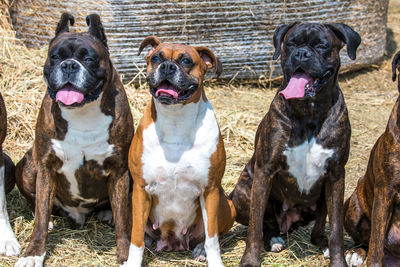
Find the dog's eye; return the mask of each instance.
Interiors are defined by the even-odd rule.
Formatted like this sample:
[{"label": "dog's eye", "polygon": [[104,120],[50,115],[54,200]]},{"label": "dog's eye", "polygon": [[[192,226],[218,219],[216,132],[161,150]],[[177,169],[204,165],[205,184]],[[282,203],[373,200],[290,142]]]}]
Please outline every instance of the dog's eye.
[{"label": "dog's eye", "polygon": [[329,47],[324,44],[319,44],[315,46],[316,49],[320,49],[322,50],[329,49],[327,48]]},{"label": "dog's eye", "polygon": [[159,56],[154,56],[151,58],[151,62],[155,63],[160,60]]},{"label": "dog's eye", "polygon": [[94,59],[90,57],[86,57],[84,60],[85,62],[90,63],[94,61]]},{"label": "dog's eye", "polygon": [[295,45],[295,43],[291,41],[289,42],[288,43],[287,41],[286,46],[290,48],[290,47],[294,47]]},{"label": "dog's eye", "polygon": [[188,65],[193,63],[192,62],[191,60],[187,58],[183,58],[181,61],[181,63]]},{"label": "dog's eye", "polygon": [[56,54],[54,54],[49,57],[53,60],[57,60],[61,58]]}]

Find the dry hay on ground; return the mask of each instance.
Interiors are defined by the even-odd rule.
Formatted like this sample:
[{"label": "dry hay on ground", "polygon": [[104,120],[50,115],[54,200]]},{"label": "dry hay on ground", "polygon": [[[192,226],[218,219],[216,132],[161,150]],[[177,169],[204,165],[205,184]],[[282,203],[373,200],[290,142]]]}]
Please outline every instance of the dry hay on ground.
[{"label": "dry hay on ground", "polygon": [[[352,129],[350,158],[346,168],[346,197],[352,192],[358,179],[365,171],[370,149],[377,138],[384,130],[391,109],[398,95],[396,86],[391,80],[390,61],[400,39],[400,4],[392,5],[389,14],[387,56],[382,65],[354,73],[341,75],[340,82],[348,106]],[[0,91],[4,96],[8,112],[8,136],[3,146],[16,163],[32,144],[36,118],[42,98],[45,92],[45,86],[42,76],[42,66],[45,60],[46,48],[39,50],[25,48],[19,44],[10,28],[0,28]],[[227,166],[223,182],[223,186],[228,193],[232,190],[240,172],[252,154],[254,134],[259,122],[267,110],[277,87],[272,85],[272,90],[266,90],[256,84],[247,84],[235,81],[227,86],[227,82],[207,83],[206,92],[215,110],[224,138],[227,154]],[[71,230],[64,218],[55,218],[55,228],[49,235],[47,246],[46,266],[117,266],[115,254],[116,252],[113,229],[90,217],[82,230]],[[320,251],[309,242],[310,226],[288,235],[288,248],[279,254],[263,253],[263,265],[282,266],[327,266],[330,262],[324,259]],[[27,247],[33,226],[33,215],[22,196],[16,188],[8,197],[8,209],[14,230],[23,249]],[[237,266],[245,247],[246,227],[236,225],[221,241],[223,262],[228,266]],[[156,253],[152,250],[146,250],[145,262],[151,266],[200,266],[205,264],[191,260],[191,252],[173,253]],[[147,87],[143,84],[135,88],[132,84],[126,87],[136,125],[149,98]],[[13,266],[18,257],[0,257],[0,266]],[[346,236],[345,243],[346,248],[350,248],[353,242]]]}]

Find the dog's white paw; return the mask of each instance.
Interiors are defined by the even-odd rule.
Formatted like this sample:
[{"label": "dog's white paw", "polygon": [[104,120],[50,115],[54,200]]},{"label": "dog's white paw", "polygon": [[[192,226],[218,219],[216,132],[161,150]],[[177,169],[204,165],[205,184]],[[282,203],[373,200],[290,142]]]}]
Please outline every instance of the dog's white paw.
[{"label": "dog's white paw", "polygon": [[20,251],[20,246],[8,221],[8,218],[0,220],[0,254],[8,256],[14,256],[19,255]]},{"label": "dog's white paw", "polygon": [[16,256],[20,254],[20,250],[21,250],[20,246],[15,236],[11,236],[13,237],[0,237],[0,254],[8,256]]},{"label": "dog's white paw", "polygon": [[35,256],[21,257],[14,266],[15,267],[42,267],[43,265],[44,260],[45,256],[45,252],[43,255],[39,256]]},{"label": "dog's white paw", "polygon": [[197,261],[202,261],[200,262],[206,261],[206,254],[204,246],[204,242],[200,242],[202,243],[197,244],[195,248],[193,250],[192,254],[193,258]]},{"label": "dog's white paw", "polygon": [[354,252],[350,252],[346,254],[345,258],[346,262],[347,263],[349,267],[358,266],[362,265],[363,261],[364,263],[364,258],[355,251]]},{"label": "dog's white paw", "polygon": [[326,259],[330,258],[330,252],[329,248],[326,248],[323,252],[324,258]]},{"label": "dog's white paw", "polygon": [[145,247],[137,247],[133,244],[132,243],[130,244],[128,260],[124,263],[126,265],[124,266],[135,267],[141,267],[142,263],[143,255]]},{"label": "dog's white paw", "polygon": [[54,229],[54,225],[53,221],[49,221],[48,226],[48,231],[52,231]]},{"label": "dog's white paw", "polygon": [[270,241],[271,252],[278,252],[282,251],[282,250],[285,246],[285,241],[280,237],[272,237]]}]

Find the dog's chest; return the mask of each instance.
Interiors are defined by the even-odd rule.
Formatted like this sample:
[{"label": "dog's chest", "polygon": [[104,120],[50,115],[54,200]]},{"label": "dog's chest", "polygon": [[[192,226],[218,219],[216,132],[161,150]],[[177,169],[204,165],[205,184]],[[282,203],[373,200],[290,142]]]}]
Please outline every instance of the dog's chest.
[{"label": "dog's chest", "polygon": [[[97,164],[102,167],[104,160],[113,155],[114,145],[108,143],[109,135],[109,127],[112,121],[112,116],[106,116],[100,109],[100,100],[98,100],[81,107],[83,108],[71,109],[61,108],[62,116],[68,123],[68,128],[64,140],[58,140],[52,139],[52,147],[56,155],[62,162],[62,167],[57,172],[62,173],[70,184],[69,190],[73,199],[85,201],[81,194],[78,181],[76,175],[76,171],[86,164]],[[88,202],[93,202],[93,199],[88,199]],[[103,171],[103,175],[109,175]],[[85,179],[91,179],[91,177],[85,177]],[[85,185],[90,184],[86,180]]]},{"label": "dog's chest", "polygon": [[176,117],[171,120],[169,114],[157,114],[157,122],[150,125],[143,133],[143,152],[142,156],[143,168],[143,176],[146,182],[146,190],[149,194],[157,196],[159,201],[152,211],[153,217],[159,225],[169,220],[176,221],[176,232],[186,227],[194,221],[198,204],[198,198],[208,183],[208,178],[211,156],[215,152],[219,138],[219,129],[211,106],[206,101],[204,110],[190,115],[191,110],[186,110],[185,115],[181,119]]},{"label": "dog's chest", "polygon": [[289,172],[296,180],[298,188],[300,192],[308,194],[314,184],[318,181],[320,177],[324,175],[326,171],[326,161],[333,155],[334,151],[333,149],[326,149],[321,145],[316,143],[315,138],[314,138],[309,141],[307,141],[300,145],[295,147],[287,147],[283,153],[286,157],[286,162],[289,168]]}]

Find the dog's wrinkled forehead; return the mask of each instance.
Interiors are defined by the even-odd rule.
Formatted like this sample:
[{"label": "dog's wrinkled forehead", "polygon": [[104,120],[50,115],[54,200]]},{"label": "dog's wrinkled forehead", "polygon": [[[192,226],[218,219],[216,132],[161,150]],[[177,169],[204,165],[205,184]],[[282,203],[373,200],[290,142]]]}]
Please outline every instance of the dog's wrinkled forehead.
[{"label": "dog's wrinkled forehead", "polygon": [[100,41],[96,38],[86,33],[75,33],[66,32],[62,33],[51,41],[49,49],[49,54],[56,52],[61,52],[75,54],[76,52],[85,53],[94,53],[101,57],[105,57],[108,55],[108,51]]},{"label": "dog's wrinkled forehead", "polygon": [[[167,60],[176,61],[183,57],[183,56],[190,57],[195,64],[202,62],[200,56],[196,50],[192,47],[187,45],[179,44],[161,43],[161,44],[157,46],[155,50],[152,52],[150,56],[158,54],[162,56],[164,60]],[[147,60],[151,60],[151,57],[149,57]]]},{"label": "dog's wrinkled forehead", "polygon": [[327,41],[334,46],[341,46],[341,42],[331,30],[327,27],[325,25],[313,23],[301,23],[290,29],[285,36],[284,42],[293,42],[298,45],[301,44],[316,45],[323,41]]}]

